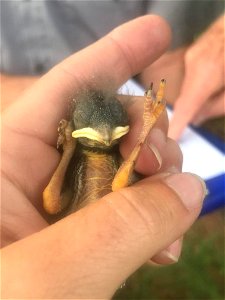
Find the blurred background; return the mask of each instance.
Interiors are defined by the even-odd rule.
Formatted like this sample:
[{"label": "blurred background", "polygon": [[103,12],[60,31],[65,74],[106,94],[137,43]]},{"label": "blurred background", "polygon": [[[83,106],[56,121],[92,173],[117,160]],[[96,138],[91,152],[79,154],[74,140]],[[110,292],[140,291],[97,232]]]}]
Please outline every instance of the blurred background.
[{"label": "blurred background", "polygon": [[224,299],[224,210],[222,209],[202,217],[195,223],[190,231],[186,235],[184,239],[183,251],[178,263],[174,265],[163,267],[152,267],[146,265],[136,272],[115,295],[114,299],[171,299],[185,299],[189,300],[206,299],[220,300]]}]

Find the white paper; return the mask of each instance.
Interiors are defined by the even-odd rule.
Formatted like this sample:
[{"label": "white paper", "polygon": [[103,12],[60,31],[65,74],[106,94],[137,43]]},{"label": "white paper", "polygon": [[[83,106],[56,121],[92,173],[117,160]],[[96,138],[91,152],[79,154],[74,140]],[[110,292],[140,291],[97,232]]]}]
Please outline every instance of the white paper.
[{"label": "white paper", "polygon": [[[210,143],[203,137],[191,129],[192,128],[187,127],[184,131],[179,141],[179,144],[183,153],[183,172],[191,172],[196,174],[200,176],[205,179],[209,179],[217,176],[221,174],[225,173],[225,155]],[[125,94],[135,95],[139,96],[144,94],[144,89],[135,82],[133,80],[130,80],[118,91]],[[169,119],[171,118],[172,112],[168,110]]]}]

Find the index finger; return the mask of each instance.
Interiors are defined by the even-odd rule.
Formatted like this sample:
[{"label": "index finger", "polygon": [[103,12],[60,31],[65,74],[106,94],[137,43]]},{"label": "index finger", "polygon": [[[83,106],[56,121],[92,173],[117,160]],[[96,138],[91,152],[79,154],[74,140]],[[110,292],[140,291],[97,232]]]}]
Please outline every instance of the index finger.
[{"label": "index finger", "polygon": [[112,88],[116,89],[129,78],[142,70],[160,56],[168,45],[170,37],[170,31],[167,25],[160,17],[154,16],[144,16],[129,22],[117,28],[96,43],[77,53],[60,63],[38,81],[27,93],[23,95],[22,100],[17,102],[8,109],[4,115],[4,121],[9,127],[14,128],[23,133],[35,136],[50,144],[55,143],[55,129],[59,120],[65,115],[68,104],[68,100],[72,98],[76,90],[81,86],[94,81],[98,84],[100,88],[104,87],[106,83],[111,82]]}]

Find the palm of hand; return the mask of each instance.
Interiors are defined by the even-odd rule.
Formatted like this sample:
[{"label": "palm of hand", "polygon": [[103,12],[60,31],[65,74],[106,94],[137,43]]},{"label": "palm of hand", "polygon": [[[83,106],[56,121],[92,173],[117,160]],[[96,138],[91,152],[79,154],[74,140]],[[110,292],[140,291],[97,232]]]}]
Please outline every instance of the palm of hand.
[{"label": "palm of hand", "polygon": [[[117,30],[104,38],[100,44],[97,43],[83,51],[79,52],[58,65],[44,76],[16,102],[4,112],[2,131],[2,163],[3,177],[2,192],[5,200],[2,212],[3,219],[2,223],[3,227],[2,234],[3,245],[20,239],[47,226],[47,222],[42,218],[42,192],[59,160],[59,153],[55,150],[58,122],[65,116],[68,100],[72,98],[74,93],[81,84],[89,83],[91,76],[95,76],[96,82],[101,82],[102,87],[110,82],[115,90],[130,77],[137,73],[162,54],[169,41],[169,32],[167,26],[163,22],[159,21],[165,33],[156,35],[147,33],[148,40],[143,38],[140,32],[146,33],[146,28],[148,21],[151,28],[158,27],[158,19],[153,17],[148,20],[143,24],[137,20],[138,25],[126,24],[117,37]],[[129,35],[128,28],[131,36],[136,36],[141,39],[136,48],[132,41],[131,46],[123,45],[125,36]],[[128,146],[124,147],[124,154],[134,147],[135,134],[128,139]],[[159,127],[164,131],[163,139],[168,126],[165,116]],[[150,166],[156,161],[153,154],[147,155]],[[153,40],[156,47],[149,52],[149,46]],[[170,160],[166,159],[167,165],[174,161],[173,156]],[[131,49],[128,56],[126,49]],[[166,143],[171,148],[172,143]]]},{"label": "palm of hand", "polygon": [[25,127],[22,121],[19,128],[13,126],[9,127],[3,125],[2,148],[2,178],[3,182],[2,191],[7,196],[7,200],[2,209],[2,241],[3,245],[7,244],[16,240],[22,238],[47,226],[47,224],[42,216],[43,212],[42,207],[42,192],[48,181],[50,176],[58,161],[59,155],[55,148],[34,134],[29,134],[29,132],[23,132],[19,129]]},{"label": "palm of hand", "polygon": [[[2,210],[3,222],[3,243],[8,244],[29,235],[30,237],[3,249],[4,260],[3,273],[4,298],[77,298],[111,298],[116,289],[131,273],[145,262],[167,247],[183,234],[198,215],[201,205],[190,212],[182,203],[176,191],[184,190],[189,197],[189,192],[198,191],[199,199],[202,199],[203,191],[202,184],[191,175],[173,174],[166,179],[146,179],[136,187],[125,189],[123,194],[116,193],[109,195],[91,207],[87,207],[79,212],[36,234],[30,235],[44,228],[49,224],[42,218],[41,200],[42,192],[58,162],[59,156],[55,149],[58,121],[65,117],[67,102],[80,85],[89,83],[94,77],[101,87],[105,86],[104,78],[111,82],[115,90],[124,82],[150,64],[161,55],[169,41],[169,30],[162,20],[153,16],[146,16],[125,24],[95,44],[69,58],[54,68],[40,80],[18,101],[4,112],[2,129],[3,135],[2,151],[3,189],[4,206]],[[158,151],[152,151],[150,147],[146,147],[142,154],[142,169],[140,158],[139,166],[147,176],[159,170],[166,173],[181,169],[182,156],[177,145],[166,137],[168,122],[165,114],[157,123],[149,138],[149,146],[153,144]],[[136,121],[132,133],[128,135],[121,146],[121,154],[125,157],[130,152],[137,140],[139,127]],[[136,106],[133,110],[134,118],[138,120]],[[181,244],[174,255],[179,256]],[[162,263],[172,263],[164,258]],[[172,178],[173,186],[167,181]],[[75,234],[70,234],[72,226]],[[74,282],[77,286],[74,290]]]}]

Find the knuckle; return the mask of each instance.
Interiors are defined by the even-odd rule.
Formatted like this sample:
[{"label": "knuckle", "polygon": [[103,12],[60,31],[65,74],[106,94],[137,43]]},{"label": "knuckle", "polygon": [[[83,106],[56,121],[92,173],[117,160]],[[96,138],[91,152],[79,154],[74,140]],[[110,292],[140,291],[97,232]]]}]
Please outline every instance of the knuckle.
[{"label": "knuckle", "polygon": [[135,57],[132,52],[129,48],[126,48],[121,44],[119,38],[118,40],[115,34],[117,32],[114,30],[111,34],[107,36],[110,41],[120,57],[121,57],[120,62],[120,63],[123,62],[125,66],[129,73],[129,74],[133,74],[135,69],[136,61]]},{"label": "knuckle", "polygon": [[[173,207],[165,203],[162,206],[162,200],[166,202],[164,198],[159,202],[158,190],[153,189],[152,193],[150,188],[144,189],[143,186],[138,187],[136,186],[127,189],[123,189],[118,192],[120,199],[120,206],[115,205],[114,208],[117,218],[123,227],[123,229],[125,225],[126,230],[133,233],[135,240],[139,240],[142,238],[147,239],[151,236],[156,236],[165,234],[170,227],[171,229],[171,224],[174,224],[175,214]],[[161,186],[161,192],[163,189]]]}]

